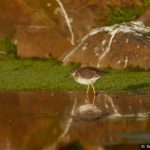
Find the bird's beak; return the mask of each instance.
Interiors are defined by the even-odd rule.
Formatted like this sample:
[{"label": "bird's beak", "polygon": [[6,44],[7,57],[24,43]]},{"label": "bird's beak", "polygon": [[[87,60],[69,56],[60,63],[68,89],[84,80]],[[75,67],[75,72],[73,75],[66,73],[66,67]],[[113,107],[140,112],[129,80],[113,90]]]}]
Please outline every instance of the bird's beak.
[{"label": "bird's beak", "polygon": [[68,74],[63,78],[66,78],[70,76],[70,74]]}]

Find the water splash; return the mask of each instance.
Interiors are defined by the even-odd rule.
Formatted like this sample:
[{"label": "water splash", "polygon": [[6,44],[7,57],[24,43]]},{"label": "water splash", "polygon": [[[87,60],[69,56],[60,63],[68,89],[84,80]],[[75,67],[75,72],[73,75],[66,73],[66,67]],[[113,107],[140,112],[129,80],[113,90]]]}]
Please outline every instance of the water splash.
[{"label": "water splash", "polygon": [[[127,23],[117,24],[110,26],[102,27],[93,29],[83,37],[78,45],[73,49],[67,53],[63,59],[64,64],[68,62],[70,58],[84,43],[85,42],[92,36],[101,32],[107,32],[107,33],[109,36],[108,42],[105,40],[102,41],[102,48],[103,52],[102,53],[99,57],[98,60],[97,67],[100,67],[100,63],[105,56],[110,52],[112,43],[117,33],[121,33],[119,32],[126,33],[130,33],[136,36],[137,37],[142,37],[143,35],[147,35],[146,38],[150,39],[150,38],[147,33],[150,33],[150,27],[146,27],[142,22],[136,21],[132,21],[134,22]],[[129,40],[127,40],[126,42],[127,44]],[[105,44],[108,43],[108,45]]]},{"label": "water splash", "polygon": [[70,18],[69,18],[67,13],[61,1],[60,0],[56,0],[56,1],[59,5],[62,11],[64,17],[67,25],[70,33],[71,35],[71,44],[74,45],[75,44],[74,41],[74,33],[71,25],[71,21]]}]

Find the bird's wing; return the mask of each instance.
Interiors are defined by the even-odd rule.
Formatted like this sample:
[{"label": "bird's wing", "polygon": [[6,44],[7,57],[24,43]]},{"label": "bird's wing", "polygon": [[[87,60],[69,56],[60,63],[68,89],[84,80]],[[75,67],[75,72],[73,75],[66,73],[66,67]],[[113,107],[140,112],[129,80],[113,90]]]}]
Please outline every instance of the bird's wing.
[{"label": "bird's wing", "polygon": [[86,79],[90,78],[95,77],[98,72],[98,70],[94,68],[90,67],[83,67],[85,68],[81,68],[79,71],[80,76],[84,77],[82,78],[88,78]]},{"label": "bird's wing", "polygon": [[103,76],[108,73],[108,72],[96,69],[97,68],[91,67],[82,67],[84,68],[80,68],[79,71],[80,76],[84,77],[82,78],[88,78],[86,79],[94,77],[98,77],[101,76],[99,77]]}]

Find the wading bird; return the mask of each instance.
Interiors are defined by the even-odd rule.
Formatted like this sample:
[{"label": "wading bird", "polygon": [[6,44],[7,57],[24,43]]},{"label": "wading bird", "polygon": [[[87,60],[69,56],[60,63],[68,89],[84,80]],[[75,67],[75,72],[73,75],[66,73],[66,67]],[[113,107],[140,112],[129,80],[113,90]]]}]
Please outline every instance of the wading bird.
[{"label": "wading bird", "polygon": [[94,85],[93,84],[100,78],[107,74],[107,72],[105,71],[101,71],[93,67],[80,67],[82,68],[78,68],[72,69],[69,75],[74,76],[72,77],[76,80],[75,81],[81,84],[89,85],[88,86],[86,92],[87,95],[89,91],[89,89],[90,85],[91,86],[93,90],[93,93],[96,94],[96,92],[94,88]]}]

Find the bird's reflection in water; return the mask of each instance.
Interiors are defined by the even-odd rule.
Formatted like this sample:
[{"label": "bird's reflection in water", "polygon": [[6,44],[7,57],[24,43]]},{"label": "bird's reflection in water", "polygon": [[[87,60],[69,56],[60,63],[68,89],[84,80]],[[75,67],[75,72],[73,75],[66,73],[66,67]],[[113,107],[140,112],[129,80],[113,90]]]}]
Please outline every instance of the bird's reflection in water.
[{"label": "bird's reflection in water", "polygon": [[[149,127],[148,124],[148,119],[147,114],[149,117],[149,96],[145,97],[141,96],[137,99],[137,95],[125,94],[117,94],[117,96],[113,93],[100,93],[97,95],[88,94],[90,95],[85,95],[82,93],[73,93],[71,96],[72,103],[67,116],[64,121],[64,125],[59,136],[55,142],[49,146],[47,150],[80,149],[80,150],[85,149],[104,150],[113,148],[114,147],[107,148],[106,144],[110,143],[114,144],[119,141],[124,141],[124,138],[132,142],[132,138],[134,138],[142,135],[139,134],[124,134],[125,131],[128,131],[129,133],[143,131],[147,131]],[[146,135],[148,138],[143,140],[144,141],[148,139],[149,140],[149,135]],[[120,145],[118,149],[123,148]],[[118,134],[114,136],[117,131]],[[146,134],[142,132],[143,136]],[[140,120],[139,119],[140,116]]]},{"label": "bird's reflection in water", "polygon": [[79,104],[78,106],[77,102],[78,104],[78,101],[76,97],[74,99],[74,103],[71,111],[70,116],[68,120],[68,123],[67,123],[64,131],[60,137],[59,136],[58,141],[60,141],[64,140],[65,137],[71,127],[71,126],[74,120],[75,121],[79,120],[82,121],[90,121],[98,119],[102,117],[106,116],[106,113],[102,112],[96,105],[96,96],[98,95],[93,95],[94,94],[90,95],[86,95],[84,98],[83,104]]},{"label": "bird's reflection in water", "polygon": [[[70,114],[70,117],[69,117],[67,122],[62,133],[60,135],[54,144],[49,147],[45,150],[53,150],[57,149],[56,147],[62,143],[65,143],[67,139],[66,138],[69,131],[71,127],[73,122],[77,120],[90,121],[95,120],[101,117],[102,117],[103,114],[101,110],[95,105],[96,99],[96,95],[93,95],[91,100],[87,94],[84,100],[84,104],[80,105],[77,108],[77,99],[75,96],[74,101]],[[64,146],[59,149],[63,149],[62,150],[65,148],[65,149],[70,148],[76,146],[77,146],[81,147],[78,149],[82,149],[81,145],[80,144],[75,142],[76,143],[71,143],[68,145],[66,145],[67,147]]]},{"label": "bird's reflection in water", "polygon": [[86,95],[85,101],[84,104],[77,107],[74,115],[74,119],[77,120],[94,120],[102,117],[103,115],[104,117],[104,113],[96,106],[96,95],[91,95],[94,96],[90,99],[89,95]]},{"label": "bird's reflection in water", "polygon": [[97,95],[91,95],[94,96],[90,99],[89,95],[86,94],[85,103],[89,104],[87,103],[95,105],[93,104],[95,104],[96,96]]}]

